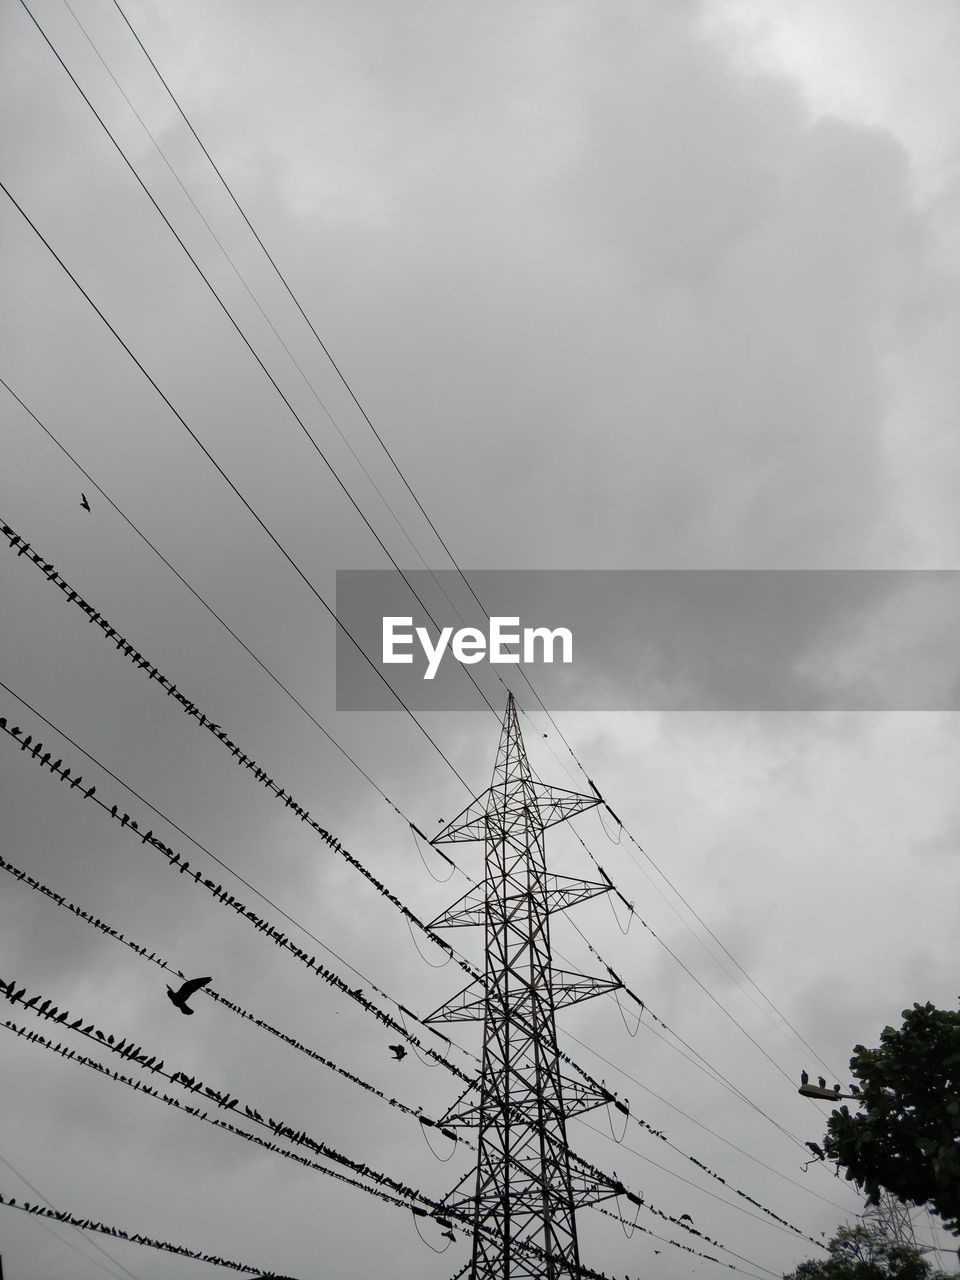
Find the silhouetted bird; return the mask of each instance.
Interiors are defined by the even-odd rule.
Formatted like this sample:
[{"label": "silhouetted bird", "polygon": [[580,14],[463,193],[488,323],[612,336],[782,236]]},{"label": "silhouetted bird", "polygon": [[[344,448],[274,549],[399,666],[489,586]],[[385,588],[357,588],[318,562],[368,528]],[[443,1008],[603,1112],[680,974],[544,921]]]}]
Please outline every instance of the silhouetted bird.
[{"label": "silhouetted bird", "polygon": [[841,1091],[841,1088],[839,1084],[835,1083],[833,1087],[833,1090],[835,1094],[839,1095]]},{"label": "silhouetted bird", "polygon": [[81,493],[81,505],[84,510],[88,512],[91,512],[91,507],[87,499],[85,494]]},{"label": "silhouetted bird", "polygon": [[168,998],[183,1014],[192,1015],[195,1011],[187,1005],[187,1001],[195,992],[208,984],[213,979],[209,976],[185,981],[179,990],[175,991],[168,985],[167,990]]},{"label": "silhouetted bird", "polygon": [[682,1221],[686,1219],[687,1220],[692,1222],[692,1216],[688,1213],[684,1213],[679,1217],[678,1221]]},{"label": "silhouetted bird", "polygon": [[850,1086],[850,1091],[855,1097],[859,1097],[861,1092],[859,1086],[852,1084]]},{"label": "silhouetted bird", "polygon": [[394,1055],[397,1061],[401,1061],[407,1054],[407,1050],[403,1044],[388,1045],[388,1047]]},{"label": "silhouetted bird", "polygon": [[809,1081],[809,1076],[805,1069],[801,1073],[801,1085],[807,1085]]},{"label": "silhouetted bird", "polygon": [[818,1077],[818,1086],[823,1089],[827,1088],[825,1078],[821,1077]]},{"label": "silhouetted bird", "polygon": [[824,1153],[818,1144],[814,1142],[808,1141],[805,1144],[813,1153],[815,1157],[821,1160],[825,1159]]}]

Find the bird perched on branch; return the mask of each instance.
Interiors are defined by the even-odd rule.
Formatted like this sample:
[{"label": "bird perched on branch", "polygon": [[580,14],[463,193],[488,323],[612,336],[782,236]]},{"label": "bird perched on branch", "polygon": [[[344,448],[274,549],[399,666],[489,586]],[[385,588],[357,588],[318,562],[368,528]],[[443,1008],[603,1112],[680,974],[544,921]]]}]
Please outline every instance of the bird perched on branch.
[{"label": "bird perched on branch", "polygon": [[177,991],[167,985],[168,998],[184,1015],[192,1015],[195,1011],[187,1005],[187,1001],[195,992],[204,987],[213,979],[209,976],[186,980]]},{"label": "bird perched on branch", "polygon": [[801,1071],[801,1085],[807,1085],[809,1081],[809,1076],[806,1070]]},{"label": "bird perched on branch", "polygon": [[820,1076],[818,1079],[818,1086],[822,1089],[826,1089],[826,1081],[824,1077]]},{"label": "bird perched on branch", "polygon": [[395,1044],[387,1046],[395,1056],[395,1060],[400,1061],[407,1055],[407,1050],[403,1044]]}]

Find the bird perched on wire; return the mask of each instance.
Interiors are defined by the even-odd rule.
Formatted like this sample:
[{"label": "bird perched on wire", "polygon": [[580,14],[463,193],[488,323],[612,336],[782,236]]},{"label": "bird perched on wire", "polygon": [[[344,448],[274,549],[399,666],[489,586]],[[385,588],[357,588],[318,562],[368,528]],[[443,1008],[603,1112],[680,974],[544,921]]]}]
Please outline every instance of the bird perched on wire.
[{"label": "bird perched on wire", "polygon": [[192,1015],[195,1011],[187,1005],[187,1000],[197,991],[204,987],[213,979],[209,976],[186,980],[177,991],[167,985],[168,998],[184,1015]]},{"label": "bird perched on wire", "polygon": [[81,493],[81,508],[90,513],[91,507],[87,499],[85,494]]},{"label": "bird perched on wire", "polygon": [[824,1077],[820,1076],[818,1079],[818,1086],[822,1089],[826,1089],[826,1081]]},{"label": "bird perched on wire", "polygon": [[801,1075],[801,1085],[807,1085],[809,1081],[809,1076],[806,1070],[802,1070]]},{"label": "bird perched on wire", "polygon": [[403,1044],[395,1044],[387,1046],[395,1056],[395,1060],[400,1061],[407,1055],[407,1050]]}]

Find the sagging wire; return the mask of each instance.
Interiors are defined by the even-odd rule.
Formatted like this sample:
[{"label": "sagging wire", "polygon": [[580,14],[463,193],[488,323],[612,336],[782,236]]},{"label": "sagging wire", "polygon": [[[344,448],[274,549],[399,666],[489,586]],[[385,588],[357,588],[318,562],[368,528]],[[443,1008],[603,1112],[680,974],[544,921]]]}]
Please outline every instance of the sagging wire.
[{"label": "sagging wire", "polygon": [[430,868],[424,856],[418,836],[418,830],[411,821],[409,825],[414,844],[424,868],[436,883],[444,884],[448,882],[459,868],[452,860],[435,846],[421,833],[425,842],[445,861],[450,864],[450,871],[446,877],[439,877]]},{"label": "sagging wire", "polygon": [[611,835],[603,818],[603,810],[602,806],[597,806],[596,811],[601,828],[611,844],[618,846],[622,843],[623,835],[623,824],[618,822],[617,829],[617,835],[616,839]]},{"label": "sagging wire", "polygon": [[620,1210],[620,1199],[617,1195],[617,1202],[619,1221],[625,1237],[630,1240],[637,1231],[639,1219],[640,1205],[636,1206],[634,1222],[628,1231],[626,1222]]},{"label": "sagging wire", "polygon": [[628,910],[626,928],[622,925],[613,901],[613,897],[608,895],[607,900],[609,904],[611,912],[620,932],[623,936],[627,936],[630,931],[635,913],[632,908]]},{"label": "sagging wire", "polygon": [[613,1125],[613,1120],[609,1104],[605,1109],[608,1124],[612,1140],[619,1146],[623,1143],[630,1120],[629,1104],[620,1102],[618,1099],[614,1098],[614,1107],[622,1113],[625,1117],[622,1130],[619,1137],[616,1136]]},{"label": "sagging wire", "polygon": [[419,1210],[411,1205],[411,1210],[414,1222],[415,1228],[420,1239],[430,1250],[436,1254],[444,1254],[455,1240],[452,1231],[449,1232],[450,1238],[443,1248],[435,1248],[424,1236],[420,1229],[417,1220],[421,1216],[429,1217],[425,1210]]},{"label": "sagging wire", "polygon": [[[443,1057],[433,1051],[429,1051],[436,1060],[431,1062],[420,1053],[420,1047],[413,1036],[407,1030],[404,1017],[403,1006],[397,1006],[400,1010],[400,1021],[404,1035],[408,1040],[421,1064],[431,1068],[439,1066],[453,1066],[449,1062],[449,1047],[453,1043],[444,1037],[446,1041],[446,1046]],[[474,1082],[469,1082],[471,1088]]]},{"label": "sagging wire", "polygon": [[428,1127],[440,1127],[435,1124],[426,1124],[422,1117],[420,1126],[426,1145],[435,1159],[442,1163],[447,1163],[456,1152],[459,1141],[458,1136],[451,1130],[442,1129],[441,1132],[447,1133],[452,1135],[452,1143],[448,1155],[444,1157],[438,1154],[430,1140],[427,1133]]},{"label": "sagging wire", "polygon": [[641,1023],[643,1009],[645,1006],[641,1005],[641,1012],[637,1016],[636,1024],[633,1031],[630,1030],[628,1020],[620,1001],[618,989],[613,989],[612,994],[616,1002],[619,1013],[630,1038],[634,1038],[638,1035]]},{"label": "sagging wire", "polygon": [[446,967],[450,962],[452,958],[451,952],[446,953],[444,959],[436,963],[430,961],[424,954],[419,946],[410,921],[405,915],[404,918],[414,947],[422,961],[429,967],[433,969],[438,969]]}]

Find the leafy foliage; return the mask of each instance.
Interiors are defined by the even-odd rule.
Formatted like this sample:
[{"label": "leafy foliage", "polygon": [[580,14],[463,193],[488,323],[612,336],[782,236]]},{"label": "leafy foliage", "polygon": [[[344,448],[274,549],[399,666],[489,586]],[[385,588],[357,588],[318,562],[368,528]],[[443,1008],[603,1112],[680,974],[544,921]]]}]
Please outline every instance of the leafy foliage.
[{"label": "leafy foliage", "polygon": [[890,1243],[879,1231],[861,1225],[851,1228],[842,1226],[829,1244],[829,1257],[801,1262],[784,1280],[939,1280],[941,1273],[933,1271],[930,1263],[912,1247]]},{"label": "leafy foliage", "polygon": [[903,1011],[903,1026],[898,1030],[888,1026],[882,1031],[880,1047],[871,1051],[857,1044],[850,1068],[861,1083],[862,1096],[859,1114],[851,1114],[846,1104],[830,1116],[824,1146],[826,1154],[846,1170],[846,1176],[866,1192],[868,1201],[875,1204],[884,1188],[906,1203],[928,1204],[954,1232],[960,1229],[960,1012],[941,1010],[929,1003]]}]

